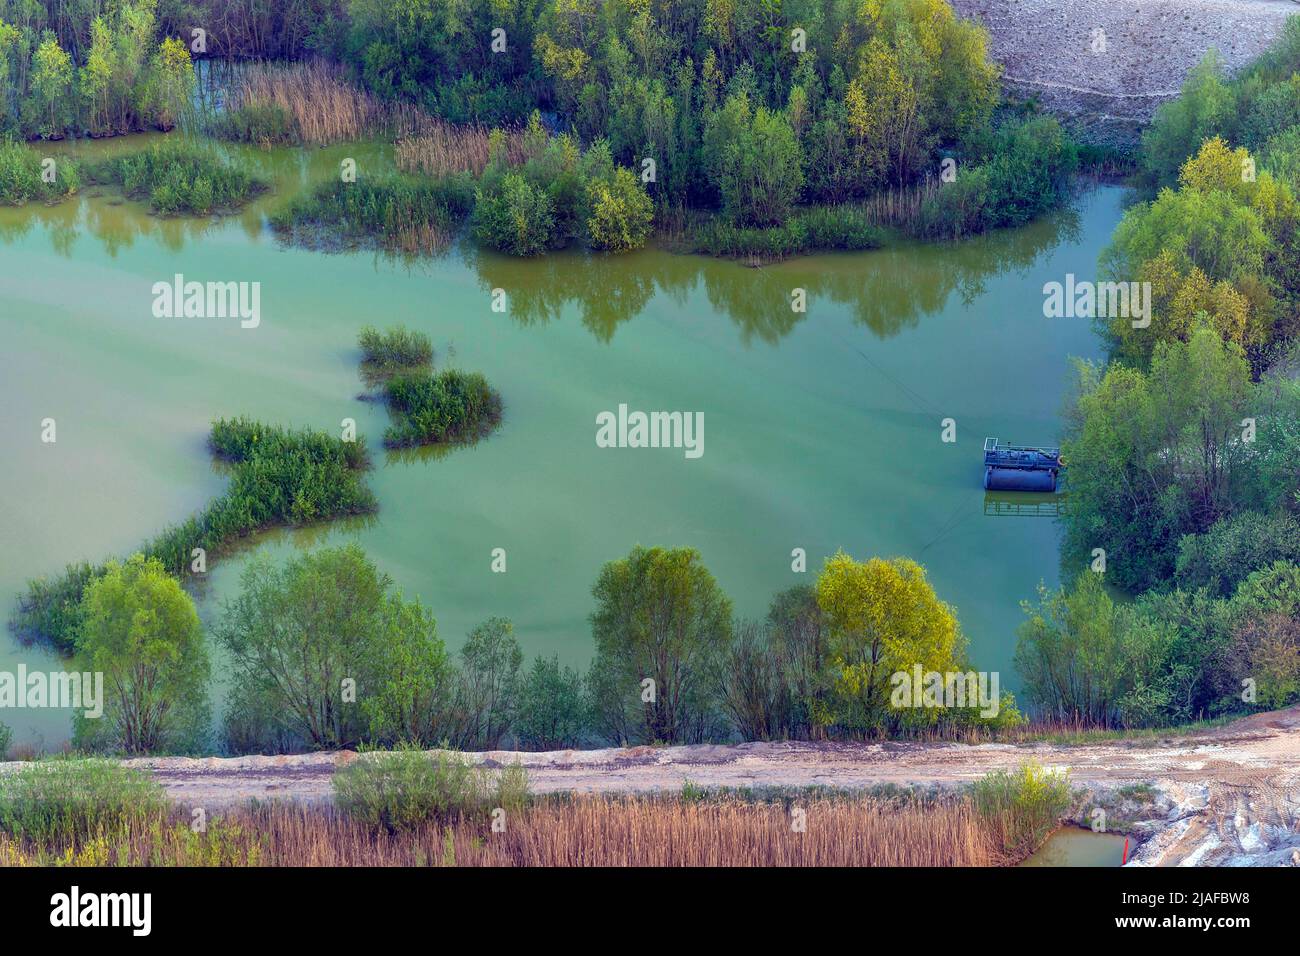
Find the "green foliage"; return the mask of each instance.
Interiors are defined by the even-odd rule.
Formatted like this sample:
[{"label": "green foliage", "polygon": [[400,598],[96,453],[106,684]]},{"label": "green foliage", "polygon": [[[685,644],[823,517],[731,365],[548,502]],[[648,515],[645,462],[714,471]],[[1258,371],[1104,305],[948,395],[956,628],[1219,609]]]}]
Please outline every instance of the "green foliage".
[{"label": "green foliage", "polygon": [[500,397],[481,374],[448,369],[434,375],[397,374],[387,382],[384,393],[394,422],[385,432],[385,445],[399,447],[423,444],[469,442],[485,436],[500,422],[502,406]]},{"label": "green foliage", "polygon": [[103,716],[78,713],[74,719],[76,743],[82,747],[139,754],[199,748],[206,729],[206,686],[209,675],[209,662],[203,632],[193,601],[157,559],[137,554],[124,563],[110,562],[99,577],[87,586],[82,599],[81,624],[76,635],[75,670],[103,675],[105,696]]},{"label": "green foliage", "polygon": [[267,188],[267,184],[254,176],[245,165],[231,160],[214,148],[184,141],[166,140],[140,152],[113,158],[94,165],[87,170],[94,181],[119,185],[128,196],[148,199],[153,210],[163,215],[181,213],[200,215],[236,209]]},{"label": "green foliage", "polygon": [[954,182],[941,184],[923,207],[918,233],[923,237],[955,239],[990,229],[1023,225],[1061,204],[1068,198],[1071,180],[1078,167],[1078,151],[1054,118],[1039,116],[1008,123],[999,130],[983,160],[969,166],[957,165]]},{"label": "green foliage", "polygon": [[723,107],[710,118],[704,136],[702,150],[703,160],[720,193],[724,213],[743,226],[781,225],[788,217],[803,185],[802,156],[793,130],[784,116],[760,106],[752,110],[747,94],[740,93],[728,97]]},{"label": "green foliage", "polygon": [[1186,590],[1205,588],[1218,597],[1230,596],[1239,584],[1254,572],[1280,561],[1300,563],[1300,521],[1288,513],[1272,514],[1247,511],[1219,520],[1204,534],[1185,536],[1179,541],[1175,572],[1177,586]]},{"label": "green foliage", "polygon": [[519,173],[507,173],[501,179],[498,187],[489,192],[481,190],[476,196],[474,229],[476,238],[486,246],[512,255],[532,257],[555,245],[553,204],[551,198],[542,187],[533,185]]},{"label": "green foliage", "polygon": [[457,730],[453,742],[462,749],[479,750],[497,750],[514,723],[518,703],[522,652],[510,621],[503,618],[492,618],[471,630],[461,650],[461,664],[455,705]]},{"label": "green foliage", "polygon": [[12,741],[12,730],[7,725],[0,723],[0,761],[7,760],[9,751]]},{"label": "green foliage", "polygon": [[400,750],[396,752],[365,754],[337,771],[332,780],[336,805],[350,816],[370,826],[393,833],[413,829],[427,823],[448,823],[479,816],[485,818],[498,807],[509,813],[521,810],[528,798],[526,773],[518,766],[505,768],[494,779],[482,768],[457,755],[444,752],[428,754],[415,750]]},{"label": "green foliage", "polygon": [[[157,558],[168,572],[181,578],[191,573],[194,549],[200,548],[211,558],[240,538],[276,525],[297,525],[373,512],[378,503],[364,481],[364,473],[370,466],[363,438],[348,442],[319,431],[284,429],[241,418],[215,421],[209,440],[212,453],[234,466],[229,489],[199,514],[169,528],[138,549],[146,558]],[[71,653],[82,617],[79,605],[83,588],[102,574],[105,568],[84,564],[69,565],[61,577],[53,581],[33,580],[19,600],[12,624],[20,634],[49,642],[64,653]]]},{"label": "green foliage", "polygon": [[972,785],[971,794],[976,811],[990,828],[1003,850],[1013,859],[1022,859],[1037,849],[1058,826],[1072,803],[1068,774],[1050,771],[1030,762],[1012,771],[994,771]]},{"label": "green foliage", "polygon": [[693,237],[693,250],[717,256],[774,260],[820,250],[855,251],[879,248],[886,243],[886,231],[875,224],[870,214],[860,205],[847,204],[836,206],[805,207],[795,210],[783,225],[763,228],[739,227],[726,218],[714,218]]},{"label": "green foliage", "polygon": [[558,659],[538,656],[520,681],[514,727],[519,744],[525,749],[548,750],[577,748],[584,739],[589,722],[588,705],[581,677],[574,669],[560,666]]},{"label": "green foliage", "polygon": [[709,738],[716,730],[717,718],[708,683],[717,670],[718,656],[731,635],[731,604],[694,549],[637,548],[625,558],[605,564],[592,591],[597,605],[591,619],[596,653],[589,679],[596,719],[605,735],[617,741],[695,743]]},{"label": "green foliage", "polygon": [[1193,154],[1204,140],[1224,133],[1234,114],[1234,99],[1232,92],[1222,78],[1224,71],[1223,61],[1217,51],[1210,50],[1184,80],[1180,96],[1159,107],[1149,128],[1144,132],[1141,155],[1144,172],[1154,187],[1171,186],[1176,182],[1179,170],[1185,158]]},{"label": "green foliage", "polygon": [[69,846],[79,844],[106,833],[119,831],[133,824],[146,824],[161,820],[166,808],[166,800],[162,788],[147,771],[129,768],[110,760],[52,758],[27,764],[11,772],[0,774],[0,828],[14,837],[43,845]]},{"label": "green foliage", "polygon": [[593,180],[588,183],[588,201],[590,216],[586,222],[588,243],[593,249],[614,252],[630,251],[645,245],[653,223],[653,203],[637,179],[629,170],[619,168],[609,181]]},{"label": "green foliage", "polygon": [[1183,535],[1202,533],[1231,512],[1248,480],[1246,473],[1252,460],[1240,438],[1241,423],[1254,396],[1248,364],[1239,346],[1223,342],[1212,328],[1200,327],[1187,342],[1160,342],[1148,373],[1114,364],[1104,372],[1093,366],[1080,364],[1078,393],[1068,417],[1069,427],[1062,448],[1068,467],[1071,507],[1065,519],[1064,561],[1067,567],[1085,567],[1096,547],[1106,549],[1108,580],[1126,588],[1148,588],[1172,577],[1178,542]]},{"label": "green foliage", "polygon": [[57,160],[52,168],[54,180],[48,183],[42,175],[43,157],[29,147],[13,141],[0,140],[0,205],[20,205],[33,200],[54,203],[74,195],[80,187],[79,167],[75,161],[64,159]]},{"label": "green foliage", "polygon": [[[432,616],[417,601],[409,603],[393,592],[390,578],[378,572],[359,547],[354,544],[301,555],[278,567],[265,556],[254,557],[241,576],[241,595],[227,606],[215,635],[230,657],[233,676],[228,702],[227,741],[232,749],[290,738],[311,749],[334,749],[356,745],[368,731],[379,741],[429,743],[441,738],[439,705],[448,691],[450,673]],[[258,718],[272,723],[255,734]],[[348,680],[356,693],[343,693]]]}]

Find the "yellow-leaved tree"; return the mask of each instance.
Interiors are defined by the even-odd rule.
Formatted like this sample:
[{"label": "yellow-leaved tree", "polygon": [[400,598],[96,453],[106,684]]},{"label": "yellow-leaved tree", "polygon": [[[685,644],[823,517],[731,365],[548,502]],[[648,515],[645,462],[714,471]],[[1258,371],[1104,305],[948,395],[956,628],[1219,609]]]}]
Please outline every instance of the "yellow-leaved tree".
[{"label": "yellow-leaved tree", "polygon": [[965,646],[954,610],[937,597],[920,564],[904,558],[884,559],[872,558],[863,563],[840,551],[826,561],[816,585],[817,601],[827,619],[830,635],[828,651],[835,680],[835,713],[818,715],[822,721],[867,730],[885,728],[905,717],[890,710],[890,678],[895,672],[910,671],[919,663],[923,671],[952,672],[964,667]]}]

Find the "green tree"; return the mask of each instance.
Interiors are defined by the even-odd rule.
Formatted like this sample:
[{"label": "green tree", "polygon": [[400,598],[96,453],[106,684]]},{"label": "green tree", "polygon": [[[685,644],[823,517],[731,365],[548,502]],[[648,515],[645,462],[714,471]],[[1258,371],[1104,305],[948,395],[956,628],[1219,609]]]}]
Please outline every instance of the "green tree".
[{"label": "green tree", "polygon": [[458,728],[456,741],[463,749],[482,750],[497,750],[514,723],[519,684],[519,674],[523,656],[511,622],[506,618],[494,617],[472,629],[461,651],[461,663],[456,705]]},{"label": "green tree", "polygon": [[31,77],[31,97],[29,102],[30,126],[33,132],[45,139],[60,138],[64,135],[72,119],[72,96],[74,69],[71,57],[63,49],[53,34],[47,34],[33,55]]},{"label": "green tree", "polygon": [[308,747],[326,749],[352,746],[362,740],[369,725],[389,740],[412,739],[429,743],[437,729],[425,708],[437,702],[445,676],[444,650],[428,613],[391,592],[391,579],[380,573],[356,544],[300,555],[277,567],[266,555],[253,558],[241,574],[241,594],[226,607],[216,635],[230,656],[232,675],[227,722],[228,735],[246,716],[272,721],[262,731],[266,739],[297,739]]},{"label": "green tree", "polygon": [[158,560],[137,554],[124,563],[110,562],[101,576],[87,586],[82,601],[82,625],[76,637],[76,670],[104,675],[104,712],[100,719],[79,714],[75,719],[76,740],[80,745],[137,754],[189,748],[198,745],[206,722],[206,688],[210,667],[202,629],[193,601]]},{"label": "green tree", "polygon": [[558,659],[538,656],[520,682],[515,729],[520,745],[528,749],[547,750],[573,748],[581,743],[587,731],[588,709],[581,677],[573,668],[560,666]]},{"label": "green tree", "polygon": [[620,167],[609,182],[596,180],[588,184],[588,198],[592,214],[586,223],[590,246],[594,249],[621,252],[639,248],[645,244],[653,222],[653,204],[634,174]]},{"label": "green tree", "polygon": [[896,672],[911,672],[917,664],[926,672],[956,671],[964,656],[964,643],[954,610],[937,597],[921,566],[911,560],[873,558],[860,563],[841,551],[827,560],[816,582],[817,601],[825,618],[829,635],[828,653],[836,680],[836,722],[858,728],[882,728],[903,717],[889,713],[890,679]]},{"label": "green tree", "polygon": [[709,692],[709,680],[731,633],[731,604],[695,550],[635,547],[626,558],[605,564],[592,591],[597,605],[591,617],[596,653],[589,681],[601,728],[613,739],[652,742],[700,742],[715,730],[716,716]]},{"label": "green tree", "polygon": [[712,179],[721,197],[724,211],[741,224],[759,226],[778,225],[784,222],[799,194],[803,181],[801,148],[788,121],[782,114],[761,107],[752,110],[747,94],[739,93],[728,97],[722,109],[710,119],[704,138],[704,156]]}]

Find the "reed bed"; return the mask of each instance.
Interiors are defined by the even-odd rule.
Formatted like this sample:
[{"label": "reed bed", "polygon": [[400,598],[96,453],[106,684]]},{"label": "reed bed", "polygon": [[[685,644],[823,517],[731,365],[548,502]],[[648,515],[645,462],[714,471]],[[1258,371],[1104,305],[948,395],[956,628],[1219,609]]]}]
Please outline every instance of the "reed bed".
[{"label": "reed bed", "polygon": [[85,865],[366,866],[580,867],[587,866],[990,866],[1004,862],[968,801],[900,802],[868,798],[816,799],[790,805],[803,810],[807,829],[796,832],[790,807],[781,803],[753,803],[732,797],[696,801],[643,797],[612,798],[584,796],[566,800],[548,799],[505,817],[505,831],[493,833],[488,817],[443,825],[433,821],[394,833],[359,822],[330,807],[280,803],[246,808],[209,818],[206,833],[193,833],[188,815],[178,815],[169,826],[144,820],[110,836],[100,835],[78,843],[49,848],[0,834],[0,864],[35,865],[63,862]]},{"label": "reed bed", "polygon": [[[337,66],[320,60],[285,64],[255,63],[243,66],[231,82],[224,112],[211,118],[210,129],[224,138],[272,145],[287,142],[320,145],[374,138],[396,139],[396,158],[399,169],[438,177],[461,172],[481,173],[489,160],[490,131],[482,127],[453,125],[408,102],[386,102],[353,85]],[[523,161],[522,132],[506,130],[503,134],[512,165]]]},{"label": "reed bed", "polygon": [[[479,126],[458,126],[430,117],[423,131],[416,135],[398,140],[395,149],[397,167],[404,172],[417,173],[438,177],[466,171],[481,176],[489,161],[491,133]],[[517,130],[502,131],[509,165],[520,166],[526,159],[522,133]]]}]

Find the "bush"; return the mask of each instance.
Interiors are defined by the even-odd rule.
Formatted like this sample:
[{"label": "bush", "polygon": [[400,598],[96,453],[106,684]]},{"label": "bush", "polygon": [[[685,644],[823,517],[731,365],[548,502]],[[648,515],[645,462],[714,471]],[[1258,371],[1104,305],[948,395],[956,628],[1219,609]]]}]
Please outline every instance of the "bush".
[{"label": "bush", "polygon": [[385,431],[385,444],[391,447],[402,447],[422,444],[471,441],[486,435],[500,422],[502,409],[500,396],[480,373],[468,373],[452,369],[433,375],[421,376],[400,373],[387,382],[385,394],[394,423]]},{"label": "bush", "polygon": [[519,173],[508,173],[501,179],[499,187],[482,189],[477,192],[474,219],[474,231],[477,241],[489,247],[515,256],[531,256],[544,252],[555,243],[555,218],[552,200],[545,190],[532,184]]},{"label": "bush", "polygon": [[163,214],[185,213],[199,215],[236,209],[267,188],[267,184],[253,175],[244,164],[233,161],[214,148],[191,142],[169,139],[140,152],[107,160],[89,167],[90,177],[97,182],[117,184],[130,198],[148,198],[153,211]]},{"label": "bush", "polygon": [[0,761],[7,760],[9,749],[12,743],[12,730],[6,725],[0,722]]},{"label": "bush", "polygon": [[595,181],[588,186],[591,217],[587,220],[588,244],[594,249],[615,252],[629,251],[644,246],[651,229],[654,216],[653,203],[633,173],[620,167],[609,182]]},{"label": "bush", "polygon": [[168,806],[162,788],[147,772],[125,767],[111,760],[54,758],[28,764],[12,772],[0,774],[0,828],[18,839],[26,839],[42,845],[72,845],[130,825],[160,819]]},{"label": "bush", "polygon": [[1068,774],[1048,771],[1037,765],[1028,763],[1013,771],[995,771],[972,785],[972,800],[976,810],[990,829],[997,844],[1013,859],[1022,859],[1037,849],[1058,826],[1071,804]]},{"label": "bush", "polygon": [[1266,515],[1252,510],[1218,521],[1204,534],[1185,535],[1179,542],[1175,578],[1179,587],[1189,590],[1205,587],[1220,597],[1230,596],[1239,584],[1257,570],[1268,567],[1277,561],[1300,562],[1300,521],[1288,514]]},{"label": "bush", "polygon": [[509,811],[521,809],[528,797],[526,773],[518,766],[503,769],[494,782],[485,770],[459,755],[442,752],[433,754],[408,749],[385,753],[366,754],[336,772],[333,778],[335,801],[344,812],[368,825],[394,833],[415,828],[427,822],[443,824],[456,821],[500,807]]},{"label": "bush", "polygon": [[694,251],[717,256],[775,260],[818,251],[856,251],[878,248],[885,244],[886,231],[875,225],[864,207],[851,204],[813,207],[795,212],[784,225],[761,228],[744,228],[725,218],[715,218],[702,228],[693,241]]}]

